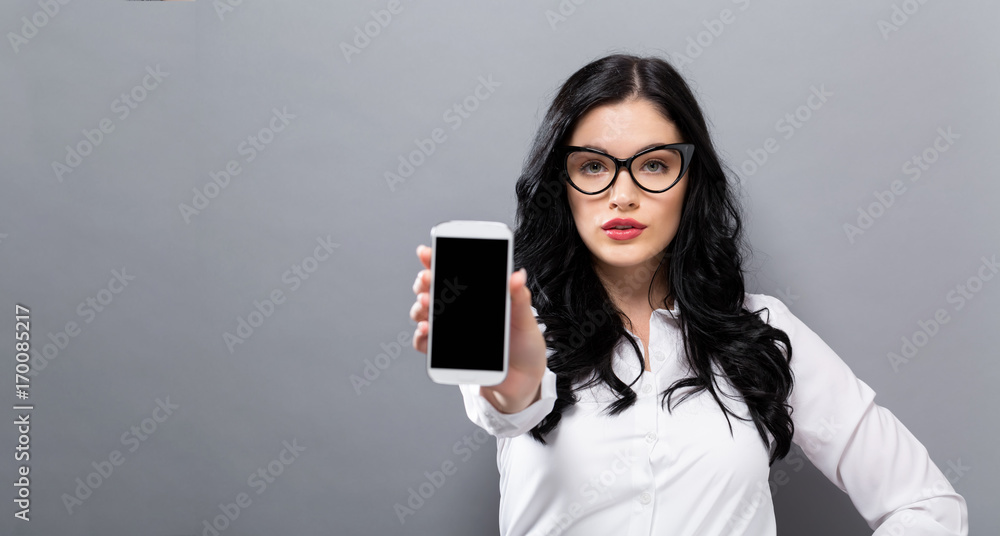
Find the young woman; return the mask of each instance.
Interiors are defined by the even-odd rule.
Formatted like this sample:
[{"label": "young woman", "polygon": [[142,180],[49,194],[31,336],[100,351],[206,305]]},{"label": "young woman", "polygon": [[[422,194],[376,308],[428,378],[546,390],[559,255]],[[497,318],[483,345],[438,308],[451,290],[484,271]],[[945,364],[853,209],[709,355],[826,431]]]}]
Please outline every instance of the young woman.
[{"label": "young woman", "polygon": [[[509,375],[499,386],[460,385],[468,417],[498,439],[501,535],[775,535],[776,527],[768,480],[770,466],[796,442],[811,462],[849,497],[877,535],[967,535],[967,507],[917,439],[888,410],[873,403],[875,392],[777,298],[744,292],[740,212],[696,99],[679,73],[662,59],[612,55],[588,64],[566,80],[547,113],[516,186],[515,264],[522,267],[511,278],[512,309]],[[410,317],[418,322],[413,347],[426,353],[430,271],[419,271]],[[429,269],[431,249],[420,245],[416,254]]]}]

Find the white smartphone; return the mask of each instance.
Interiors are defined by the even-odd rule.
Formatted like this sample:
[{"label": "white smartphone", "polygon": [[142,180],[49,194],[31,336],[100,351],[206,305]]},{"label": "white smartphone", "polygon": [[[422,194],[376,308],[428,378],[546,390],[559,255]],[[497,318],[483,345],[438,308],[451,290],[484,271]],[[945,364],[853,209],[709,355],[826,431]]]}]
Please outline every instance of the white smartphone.
[{"label": "white smartphone", "polygon": [[493,385],[502,383],[507,376],[510,333],[510,297],[509,286],[513,260],[513,234],[506,225],[499,222],[457,220],[440,223],[432,228],[431,286],[428,316],[429,326],[427,350],[428,375],[435,383]]}]

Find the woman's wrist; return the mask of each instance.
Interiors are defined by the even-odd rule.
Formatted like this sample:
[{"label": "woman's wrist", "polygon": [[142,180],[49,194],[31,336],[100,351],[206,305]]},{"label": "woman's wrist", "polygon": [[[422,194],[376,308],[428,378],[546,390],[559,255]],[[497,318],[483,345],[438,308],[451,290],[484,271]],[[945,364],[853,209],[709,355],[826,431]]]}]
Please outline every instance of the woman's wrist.
[{"label": "woman's wrist", "polygon": [[541,386],[544,372],[536,378],[521,378],[516,382],[521,389],[515,388],[513,393],[503,387],[511,387],[506,385],[511,378],[497,386],[481,386],[480,392],[500,413],[511,414],[522,411],[534,403],[541,399]]}]

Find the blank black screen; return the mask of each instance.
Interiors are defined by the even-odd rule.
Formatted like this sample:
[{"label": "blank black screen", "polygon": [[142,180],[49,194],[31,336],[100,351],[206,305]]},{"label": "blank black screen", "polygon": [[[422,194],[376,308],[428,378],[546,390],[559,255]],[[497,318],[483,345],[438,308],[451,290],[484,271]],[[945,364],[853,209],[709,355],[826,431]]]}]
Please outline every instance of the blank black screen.
[{"label": "blank black screen", "polygon": [[502,371],[503,365],[505,299],[507,288],[507,257],[508,241],[503,239],[440,238],[436,240],[435,253],[434,296],[432,302],[433,328],[431,354],[431,368],[468,369]]}]

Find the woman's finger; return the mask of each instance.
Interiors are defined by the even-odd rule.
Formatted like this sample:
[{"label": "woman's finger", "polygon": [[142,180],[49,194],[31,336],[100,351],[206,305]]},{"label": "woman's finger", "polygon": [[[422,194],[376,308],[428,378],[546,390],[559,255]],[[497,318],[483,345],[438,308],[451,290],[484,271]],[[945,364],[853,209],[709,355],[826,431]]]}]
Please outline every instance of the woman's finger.
[{"label": "woman's finger", "polygon": [[423,292],[428,292],[430,287],[430,270],[421,270],[417,275],[416,279],[413,286],[414,292],[416,294]]},{"label": "woman's finger", "polygon": [[417,253],[418,257],[425,268],[430,269],[431,257],[432,249],[429,247],[422,244],[417,247]]},{"label": "woman's finger", "polygon": [[429,308],[428,304],[429,302],[429,294],[425,293],[419,293],[417,299],[411,307],[410,314],[411,319],[419,322],[427,320]]},{"label": "woman's finger", "polygon": [[418,325],[414,333],[413,344],[415,349],[420,352],[426,353],[427,349],[427,321],[418,322]]}]

